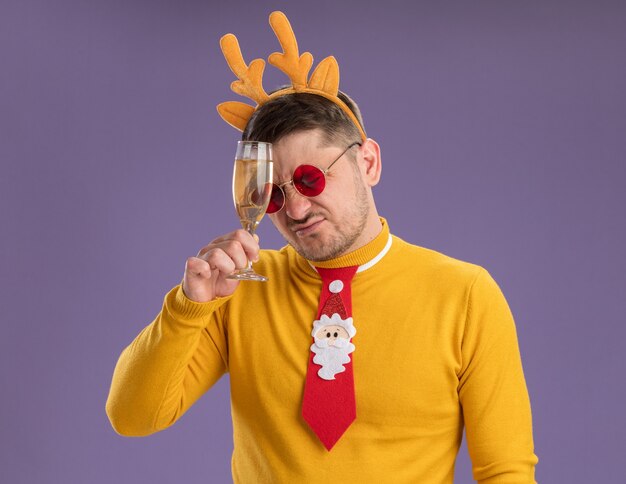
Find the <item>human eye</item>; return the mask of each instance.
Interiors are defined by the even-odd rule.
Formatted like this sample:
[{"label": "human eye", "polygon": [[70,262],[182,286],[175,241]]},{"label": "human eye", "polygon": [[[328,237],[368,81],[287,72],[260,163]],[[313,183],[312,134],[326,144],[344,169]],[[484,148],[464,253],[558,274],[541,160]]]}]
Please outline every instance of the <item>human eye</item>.
[{"label": "human eye", "polygon": [[311,170],[307,173],[303,173],[300,183],[310,188],[315,187],[319,184],[321,179],[323,175],[319,170]]}]

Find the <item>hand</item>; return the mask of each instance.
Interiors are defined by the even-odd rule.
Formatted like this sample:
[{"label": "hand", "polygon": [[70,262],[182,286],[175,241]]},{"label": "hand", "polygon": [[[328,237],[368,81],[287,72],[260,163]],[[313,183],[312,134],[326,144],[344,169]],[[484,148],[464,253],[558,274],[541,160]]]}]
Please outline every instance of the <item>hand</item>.
[{"label": "hand", "polygon": [[238,286],[239,281],[225,278],[237,269],[246,267],[248,260],[256,261],[260,250],[257,236],[252,236],[242,228],[217,238],[201,249],[196,257],[189,257],[186,262],[182,288],[187,298],[197,302],[207,302],[219,297],[231,295]]}]

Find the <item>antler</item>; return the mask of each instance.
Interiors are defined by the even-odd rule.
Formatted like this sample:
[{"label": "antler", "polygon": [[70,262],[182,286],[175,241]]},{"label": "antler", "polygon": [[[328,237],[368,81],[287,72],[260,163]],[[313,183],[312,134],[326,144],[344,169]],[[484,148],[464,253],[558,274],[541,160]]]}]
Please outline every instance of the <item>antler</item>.
[{"label": "antler", "polygon": [[325,92],[333,96],[337,96],[339,87],[339,68],[336,60],[333,56],[329,56],[320,62],[310,77],[308,87],[311,89],[317,89]]},{"label": "antler", "polygon": [[269,63],[273,65],[282,71],[291,79],[293,88],[297,91],[307,88],[307,76],[313,62],[313,57],[309,52],[305,52],[300,57],[296,39],[290,24],[287,18],[282,12],[276,11],[271,14],[269,20],[272,28],[283,50],[283,54],[276,52],[270,55],[268,59]]},{"label": "antler", "polygon": [[255,59],[251,61],[249,67],[244,61],[237,38],[232,34],[226,34],[220,40],[220,45],[225,58],[232,72],[240,79],[231,83],[231,88],[234,92],[251,99],[258,104],[262,104],[267,101],[269,97],[262,86],[262,79],[265,63],[263,59]]},{"label": "antler", "polygon": [[326,98],[338,105],[353,122],[358,129],[364,141],[367,137],[360,122],[349,107],[338,97],[339,79],[339,68],[334,57],[330,56],[321,61],[311,75],[307,85],[307,77],[313,63],[313,56],[308,52],[299,55],[296,39],[287,17],[280,10],[270,13],[270,24],[282,48],[282,53],[275,52],[269,56],[268,61],[288,76],[292,86],[275,92],[270,96],[263,90],[262,79],[265,63],[262,59],[255,59],[247,66],[244,60],[236,37],[232,34],[227,34],[220,39],[221,49],[229,66],[238,79],[231,84],[231,88],[234,92],[251,99],[257,103],[256,107],[243,103],[231,101],[220,104],[217,109],[223,119],[237,129],[244,130],[256,110],[271,99],[295,92],[303,92],[315,94]]},{"label": "antler", "polygon": [[244,131],[245,128],[255,109],[253,106],[243,103],[235,101],[230,101],[221,103],[216,107],[221,117],[229,124],[240,131]]}]

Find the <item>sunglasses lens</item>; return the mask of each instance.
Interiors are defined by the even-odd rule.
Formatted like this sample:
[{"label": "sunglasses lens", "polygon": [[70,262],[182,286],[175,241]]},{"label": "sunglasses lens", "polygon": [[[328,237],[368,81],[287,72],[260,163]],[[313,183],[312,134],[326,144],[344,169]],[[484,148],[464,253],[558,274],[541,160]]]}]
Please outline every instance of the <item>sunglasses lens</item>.
[{"label": "sunglasses lens", "polygon": [[[295,170],[293,176],[293,185],[301,194],[307,197],[313,197],[321,194],[325,187],[325,177],[323,172],[318,168],[311,165],[300,165]],[[283,190],[278,185],[273,184],[270,200],[266,212],[271,214],[277,212],[282,209],[285,202],[285,195]]]},{"label": "sunglasses lens", "polygon": [[293,176],[293,183],[295,188],[302,194],[308,197],[313,197],[319,195],[325,189],[325,177],[323,172],[317,167],[309,165],[300,165],[295,169]]},{"label": "sunglasses lens", "polygon": [[279,211],[283,207],[284,203],[284,193],[282,189],[275,184],[272,184],[272,190],[269,203],[266,212],[271,214]]}]

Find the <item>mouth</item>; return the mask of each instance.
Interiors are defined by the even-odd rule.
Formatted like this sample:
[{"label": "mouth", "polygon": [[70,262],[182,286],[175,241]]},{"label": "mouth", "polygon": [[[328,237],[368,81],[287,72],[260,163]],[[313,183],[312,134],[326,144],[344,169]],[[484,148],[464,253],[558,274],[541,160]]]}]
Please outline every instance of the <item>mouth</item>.
[{"label": "mouth", "polygon": [[323,219],[317,221],[309,223],[298,225],[294,225],[291,229],[295,234],[295,235],[299,237],[303,237],[309,235],[318,229],[321,223],[325,220]]}]

